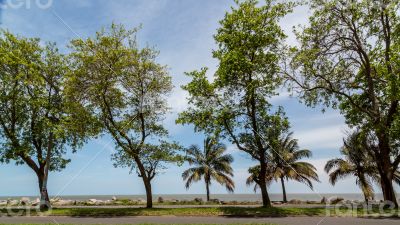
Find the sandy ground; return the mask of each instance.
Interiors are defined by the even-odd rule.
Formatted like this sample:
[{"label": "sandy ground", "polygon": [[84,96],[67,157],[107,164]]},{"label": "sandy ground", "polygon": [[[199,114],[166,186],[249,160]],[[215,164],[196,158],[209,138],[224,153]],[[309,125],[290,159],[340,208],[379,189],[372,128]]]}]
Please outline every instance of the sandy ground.
[{"label": "sandy ground", "polygon": [[172,216],[150,217],[142,217],[120,217],[104,218],[60,217],[0,217],[0,224],[24,224],[28,223],[33,224],[66,224],[64,223],[73,224],[133,224],[142,223],[179,224],[197,223],[208,224],[225,224],[229,223],[233,224],[254,223],[270,223],[286,225],[350,225],[355,224],[372,225],[376,224],[391,225],[400,225],[400,219],[374,219],[348,218],[339,218],[331,217],[327,218],[321,217],[295,217],[273,218],[242,218],[220,217],[178,217]]}]

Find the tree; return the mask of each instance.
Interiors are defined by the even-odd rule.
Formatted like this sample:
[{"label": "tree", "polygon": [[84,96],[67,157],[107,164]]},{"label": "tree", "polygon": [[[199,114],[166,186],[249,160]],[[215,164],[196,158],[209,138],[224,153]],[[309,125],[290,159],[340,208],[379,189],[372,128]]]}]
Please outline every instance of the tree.
[{"label": "tree", "polygon": [[348,176],[355,176],[357,185],[360,187],[363,192],[365,201],[374,199],[373,181],[379,180],[379,176],[377,174],[376,166],[374,161],[365,149],[367,144],[363,141],[361,136],[359,132],[354,132],[344,141],[344,145],[341,150],[342,155],[346,158],[338,158],[328,161],[325,167],[325,171],[329,173],[330,181],[334,186],[340,178],[342,179]]},{"label": "tree", "polygon": [[[296,139],[292,139],[292,133],[288,133],[286,136],[282,136],[276,141],[273,150],[269,153],[266,177],[267,185],[275,181],[280,181],[282,186],[283,202],[287,202],[287,195],[284,180],[294,180],[302,183],[306,183],[312,190],[313,187],[312,180],[319,181],[316,169],[311,163],[304,162],[297,161],[305,157],[309,158],[312,154],[308,149],[300,150]],[[256,182],[255,192],[259,184],[257,177],[261,168],[257,166],[249,169],[250,175],[246,182],[248,186]]]},{"label": "tree", "polygon": [[72,51],[71,56],[74,63],[74,72],[69,79],[69,85],[70,97],[83,106],[88,114],[102,126],[104,132],[110,134],[115,141],[118,153],[113,156],[117,165],[135,167],[144,184],[147,198],[147,207],[152,208],[152,194],[151,181],[156,176],[160,165],[166,162],[176,162],[180,160],[178,153],[179,147],[176,143],[167,141],[168,131],[163,127],[162,122],[165,115],[169,110],[165,99],[172,89],[172,82],[165,67],[155,62],[157,52],[151,48],[138,49],[135,36],[137,29],[127,30],[121,25],[113,24],[109,30],[103,30],[97,33],[96,37],[84,40],[78,39],[71,42]]},{"label": "tree", "polygon": [[77,150],[90,135],[92,130],[83,116],[79,115],[73,104],[68,102],[63,91],[65,77],[69,70],[64,56],[60,54],[54,44],[47,44],[44,48],[40,43],[40,39],[30,39],[16,36],[6,31],[2,31],[0,39],[0,119],[0,130],[1,138],[0,160],[7,163],[14,159],[17,165],[26,164],[34,171],[38,179],[41,198],[40,209],[45,210],[49,208],[50,204],[47,186],[49,171],[61,171],[71,161],[64,156],[68,148],[72,148],[73,152]]},{"label": "tree", "polygon": [[328,107],[338,108],[345,117],[348,126],[362,128],[364,132],[375,137],[378,148],[373,148],[371,152],[377,164],[384,199],[390,201],[397,205],[397,203],[392,181],[400,162],[400,151],[395,146],[399,142],[400,130],[399,95],[400,79],[399,75],[400,67],[399,61],[400,43],[400,23],[399,12],[400,2],[396,0],[361,1],[317,0],[309,0],[313,15],[309,19],[309,25],[296,32],[301,47],[293,49],[294,55],[290,70],[286,74],[294,89],[299,91],[301,97],[307,105],[314,106],[321,103]]},{"label": "tree", "polygon": [[183,172],[182,177],[186,182],[186,188],[188,189],[193,182],[199,181],[203,178],[205,182],[206,186],[207,197],[207,201],[210,201],[210,192],[209,188],[212,180],[216,180],[219,184],[224,185],[229,192],[233,192],[235,187],[234,182],[231,178],[233,175],[233,170],[230,164],[233,162],[233,157],[229,154],[224,154],[226,151],[226,146],[220,143],[219,143],[217,139],[208,137],[204,142],[204,147],[202,152],[197,145],[193,145],[188,148],[187,151],[186,161],[192,166],[197,166],[186,170]]},{"label": "tree", "polygon": [[287,198],[285,185],[284,180],[294,180],[303,183],[307,184],[313,190],[312,180],[319,181],[318,176],[316,172],[316,168],[312,164],[305,162],[299,161],[300,159],[305,158],[310,158],[312,155],[311,151],[306,149],[300,149],[298,145],[298,141],[292,138],[293,133],[289,133],[278,139],[277,145],[271,153],[271,161],[273,165],[274,171],[275,180],[280,180],[282,186],[283,198],[283,202],[287,202]]},{"label": "tree", "polygon": [[285,35],[279,25],[279,19],[291,11],[292,5],[267,0],[261,7],[256,0],[248,0],[240,3],[236,1],[238,7],[226,14],[224,19],[220,22],[221,26],[218,30],[215,39],[219,47],[213,54],[215,58],[219,60],[219,66],[212,83],[208,80],[206,73],[207,69],[187,73],[193,80],[182,88],[189,92],[189,108],[179,116],[177,122],[183,124],[193,124],[196,131],[203,131],[216,134],[228,139],[236,145],[238,149],[247,153],[260,164],[260,186],[264,207],[270,207],[271,203],[269,198],[265,180],[267,157],[270,146],[266,138],[288,128],[288,122],[281,108],[273,108],[268,102],[267,98],[276,95],[275,90],[282,82],[278,75],[281,45]]},{"label": "tree", "polygon": [[[260,167],[259,165],[251,167],[248,169],[248,173],[251,175],[246,179],[246,184],[249,186],[254,184],[254,192],[256,192],[258,188],[259,188],[261,183],[259,179]],[[266,172],[267,170],[265,179],[266,181],[266,185],[268,186],[273,182],[276,177],[274,168],[272,167],[272,163],[268,163],[267,165]]]}]

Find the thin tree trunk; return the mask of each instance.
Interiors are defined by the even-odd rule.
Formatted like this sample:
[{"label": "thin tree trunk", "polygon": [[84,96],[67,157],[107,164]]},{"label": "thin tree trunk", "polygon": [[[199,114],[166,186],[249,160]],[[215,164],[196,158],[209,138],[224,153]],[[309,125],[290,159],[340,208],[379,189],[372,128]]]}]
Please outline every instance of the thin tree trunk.
[{"label": "thin tree trunk", "polygon": [[368,206],[368,204],[369,200],[367,194],[366,195],[365,191],[363,191],[365,201]]},{"label": "thin tree trunk", "polygon": [[286,203],[287,203],[287,197],[286,190],[284,182],[284,178],[282,177],[280,178],[281,182],[283,195],[283,202]]},{"label": "thin tree trunk", "polygon": [[210,181],[206,180],[206,188],[207,198],[207,202],[211,201],[210,200],[210,193],[209,186],[209,182]]},{"label": "thin tree trunk", "polygon": [[40,189],[41,195],[40,206],[40,210],[45,211],[52,207],[51,206],[48,194],[47,185],[48,180],[49,170],[51,163],[51,156],[53,148],[53,134],[54,133],[50,132],[48,145],[47,148],[47,154],[45,159],[45,163],[43,169],[41,169],[41,172],[40,177],[42,181],[41,183],[42,187]]}]

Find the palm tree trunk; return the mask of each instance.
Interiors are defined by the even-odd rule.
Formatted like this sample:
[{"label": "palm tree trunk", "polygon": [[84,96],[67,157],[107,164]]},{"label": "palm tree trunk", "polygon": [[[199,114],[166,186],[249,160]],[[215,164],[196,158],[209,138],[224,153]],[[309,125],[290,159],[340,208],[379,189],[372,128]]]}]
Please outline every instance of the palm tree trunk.
[{"label": "palm tree trunk", "polygon": [[287,197],[286,190],[284,182],[284,178],[282,177],[280,178],[281,182],[283,195],[283,202],[286,203],[287,203]]},{"label": "palm tree trunk", "polygon": [[367,194],[364,192],[363,191],[364,197],[366,204],[368,204],[369,199]]},{"label": "palm tree trunk", "polygon": [[206,187],[207,201],[208,203],[210,200],[210,193],[209,186],[209,182],[207,179],[206,183]]}]

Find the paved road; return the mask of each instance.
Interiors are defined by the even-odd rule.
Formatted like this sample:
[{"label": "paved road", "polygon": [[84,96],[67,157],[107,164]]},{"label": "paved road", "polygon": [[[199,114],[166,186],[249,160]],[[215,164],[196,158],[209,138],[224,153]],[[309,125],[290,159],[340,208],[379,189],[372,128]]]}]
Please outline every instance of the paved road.
[{"label": "paved road", "polygon": [[27,224],[25,223],[34,224],[66,224],[64,223],[73,224],[129,224],[146,223],[179,224],[198,223],[207,224],[211,223],[216,224],[223,224],[232,223],[236,224],[245,223],[270,223],[286,225],[350,225],[354,224],[371,225],[379,224],[386,225],[400,225],[400,219],[372,219],[350,218],[335,218],[331,217],[327,218],[319,217],[296,217],[274,218],[238,218],[216,217],[176,217],[172,216],[152,217],[145,217],[124,217],[102,218],[90,218],[68,217],[0,217],[0,224]]}]

